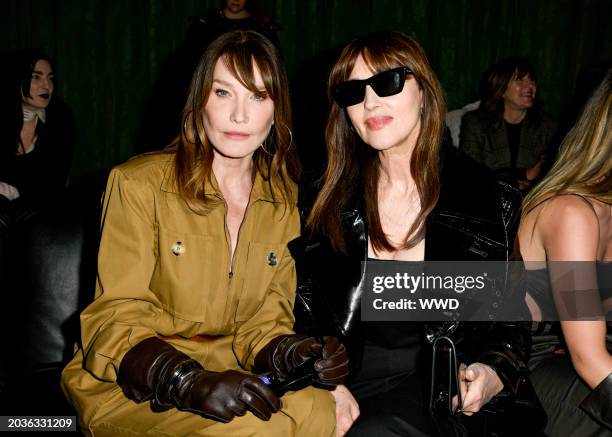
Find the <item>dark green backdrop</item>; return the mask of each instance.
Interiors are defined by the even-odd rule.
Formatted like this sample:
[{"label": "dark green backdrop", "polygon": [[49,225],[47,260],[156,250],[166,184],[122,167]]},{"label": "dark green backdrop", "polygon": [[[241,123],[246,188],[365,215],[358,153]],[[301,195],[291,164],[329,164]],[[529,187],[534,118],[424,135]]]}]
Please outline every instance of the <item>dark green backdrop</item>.
[{"label": "dark green backdrop", "polygon": [[[506,0],[329,0],[325,1],[289,0],[260,0],[261,6],[285,28],[279,35],[295,93],[299,94],[310,76],[301,73],[324,50],[337,47],[356,36],[378,29],[397,29],[414,36],[424,47],[444,86],[450,109],[461,106],[473,97],[482,72],[499,58],[520,54],[529,56],[535,64],[539,77],[540,93],[546,109],[553,114],[560,114],[572,93],[577,72],[594,61],[610,58],[612,34],[610,0]],[[180,45],[189,23],[188,17],[204,11],[217,1],[175,0],[2,0],[0,4],[0,53],[23,47],[41,47],[56,59],[60,93],[74,110],[80,128],[72,176],[73,180],[97,170],[104,169],[127,158],[137,149],[138,127],[142,125],[145,103],[153,88],[162,64]]]}]

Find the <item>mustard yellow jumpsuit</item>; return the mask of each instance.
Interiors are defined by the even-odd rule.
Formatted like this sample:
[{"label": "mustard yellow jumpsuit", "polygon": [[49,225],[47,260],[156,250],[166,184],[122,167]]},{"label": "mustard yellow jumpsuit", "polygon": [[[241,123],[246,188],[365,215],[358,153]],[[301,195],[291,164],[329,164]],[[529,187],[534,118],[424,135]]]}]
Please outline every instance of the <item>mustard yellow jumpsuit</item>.
[{"label": "mustard yellow jumpsuit", "polygon": [[79,414],[79,425],[86,435],[105,436],[137,435],[166,436],[283,436],[325,437],[335,435],[335,404],[329,392],[311,387],[282,396],[283,409],[266,422],[249,413],[226,424],[174,409],[160,413],[151,412],[149,401],[138,404],[126,398],[116,383],[118,368],[125,353],[144,338],[157,335],[198,361],[208,370],[219,371],[231,369],[249,371],[259,350],[276,336],[292,332],[296,277],[294,263],[285,245],[299,234],[299,218],[296,205],[288,205],[257,173],[232,261],[226,225],[226,204],[214,178],[206,187],[206,195],[212,207],[206,215],[195,215],[178,194],[173,175],[173,154],[167,153],[137,157],[114,169],[110,174],[104,198],[95,300],[81,314],[81,346],[62,373],[62,389]]}]

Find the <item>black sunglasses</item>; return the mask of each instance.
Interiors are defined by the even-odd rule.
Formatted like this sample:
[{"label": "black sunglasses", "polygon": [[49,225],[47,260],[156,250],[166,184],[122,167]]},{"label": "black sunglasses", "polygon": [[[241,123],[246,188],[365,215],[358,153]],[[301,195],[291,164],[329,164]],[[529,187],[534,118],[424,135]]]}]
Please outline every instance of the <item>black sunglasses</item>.
[{"label": "black sunglasses", "polygon": [[365,97],[366,86],[370,85],[375,92],[380,97],[386,97],[400,93],[403,89],[407,74],[414,74],[412,70],[407,67],[399,67],[379,73],[365,80],[350,80],[334,86],[332,89],[332,95],[334,99],[340,107],[345,108],[359,103],[363,101]]}]

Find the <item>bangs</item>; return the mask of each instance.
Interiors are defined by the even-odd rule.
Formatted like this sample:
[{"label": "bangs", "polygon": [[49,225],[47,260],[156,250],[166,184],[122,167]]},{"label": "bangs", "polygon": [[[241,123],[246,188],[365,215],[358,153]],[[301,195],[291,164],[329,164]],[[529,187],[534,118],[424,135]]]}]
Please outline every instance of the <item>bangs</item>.
[{"label": "bangs", "polygon": [[[267,60],[267,55],[254,47],[250,47],[246,44],[241,44],[229,48],[220,58],[231,73],[244,87],[254,93],[260,93],[264,92],[274,99],[276,99],[278,93],[275,88],[272,79],[274,70],[272,65]],[[258,88],[255,78],[254,66],[258,68],[263,82],[264,89]]]},{"label": "bangs", "polygon": [[390,53],[381,45],[380,47],[373,46],[371,47],[365,47],[360,53],[368,67],[376,74],[395,68],[406,66],[410,68],[410,66],[405,65],[396,54]]},{"label": "bangs", "polygon": [[527,75],[529,75],[532,80],[536,81],[535,69],[531,63],[527,58],[521,57],[516,58],[511,58],[498,64],[501,68],[500,67],[500,71],[505,73],[509,79],[507,80],[521,79]]},{"label": "bangs", "polygon": [[413,71],[415,78],[417,78],[418,72],[414,70],[413,62],[407,62],[412,58],[414,62],[414,48],[396,34],[391,34],[375,33],[359,39],[350,44],[341,56],[332,72],[330,79],[331,86],[347,81],[355,65],[357,59],[361,56],[368,67],[374,75],[391,69],[405,66],[409,68]]}]

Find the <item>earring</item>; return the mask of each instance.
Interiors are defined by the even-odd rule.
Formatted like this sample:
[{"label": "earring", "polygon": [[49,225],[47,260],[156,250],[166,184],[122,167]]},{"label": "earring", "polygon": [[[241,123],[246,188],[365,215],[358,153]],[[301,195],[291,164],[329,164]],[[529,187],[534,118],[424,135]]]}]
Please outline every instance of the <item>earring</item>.
[{"label": "earring", "polygon": [[269,155],[273,155],[273,153],[271,153],[264,147],[265,141],[260,145],[261,148],[264,152],[265,153]]},{"label": "earring", "polygon": [[289,134],[290,138],[290,142],[288,148],[286,149],[289,149],[293,144],[293,138],[291,129],[286,125],[284,123],[283,125],[287,130]]},{"label": "earring", "polygon": [[424,106],[423,103],[420,107],[420,112],[422,116],[424,112]]}]

